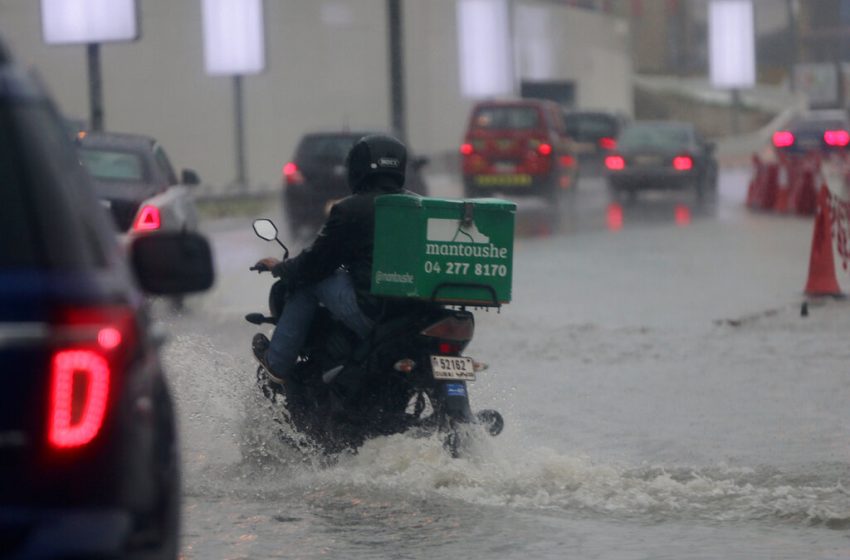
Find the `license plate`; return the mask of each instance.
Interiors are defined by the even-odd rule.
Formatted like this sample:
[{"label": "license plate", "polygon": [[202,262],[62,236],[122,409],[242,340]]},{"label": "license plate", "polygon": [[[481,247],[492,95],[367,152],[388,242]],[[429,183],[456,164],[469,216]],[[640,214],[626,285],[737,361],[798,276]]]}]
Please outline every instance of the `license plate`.
[{"label": "license plate", "polygon": [[435,379],[446,380],[451,380],[474,381],[475,377],[472,358],[465,357],[441,356],[431,355],[432,372]]},{"label": "license plate", "polygon": [[635,162],[639,165],[650,166],[655,165],[659,165],[661,162],[661,158],[656,156],[635,156]]},{"label": "license plate", "polygon": [[526,174],[505,174],[503,175],[479,175],[475,176],[475,182],[477,186],[494,187],[526,187],[532,185],[532,179],[530,175]]}]

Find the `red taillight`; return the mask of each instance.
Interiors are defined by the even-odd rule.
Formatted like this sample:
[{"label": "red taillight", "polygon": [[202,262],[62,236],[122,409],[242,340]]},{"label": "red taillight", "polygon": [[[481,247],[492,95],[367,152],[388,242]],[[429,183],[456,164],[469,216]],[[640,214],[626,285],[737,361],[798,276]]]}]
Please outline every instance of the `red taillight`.
[{"label": "red taillight", "polygon": [[286,184],[289,185],[298,185],[303,184],[304,178],[298,166],[293,162],[289,162],[284,165],[282,170]]},{"label": "red taillight", "polygon": [[795,138],[793,134],[789,131],[778,131],[773,134],[772,139],[774,146],[778,148],[783,148],[792,146],[795,142]]},{"label": "red taillight", "polygon": [[553,150],[551,145],[546,143],[542,143],[537,146],[537,150],[540,155],[547,156],[552,154]]},{"label": "red taillight", "polygon": [[438,353],[442,355],[458,355],[462,352],[463,348],[463,344],[457,343],[442,342],[438,344]]},{"label": "red taillight", "polygon": [[846,147],[850,142],[850,132],[843,130],[829,130],[824,132],[824,140],[829,146],[838,147]]},{"label": "red taillight", "polygon": [[693,159],[687,155],[678,156],[673,159],[673,166],[675,170],[680,171],[687,171],[693,169]]},{"label": "red taillight", "polygon": [[105,415],[109,392],[110,366],[105,358],[92,350],[61,350],[54,355],[51,366],[51,388],[48,442],[56,448],[65,448],[78,447],[89,443],[101,429]]},{"label": "red taillight", "polygon": [[614,171],[623,170],[625,167],[625,161],[623,157],[615,155],[605,157],[605,164],[608,169]]},{"label": "red taillight", "polygon": [[564,155],[560,157],[560,162],[563,167],[573,167],[575,164],[575,159],[573,156],[569,155]]},{"label": "red taillight", "polygon": [[151,205],[144,205],[138,213],[133,226],[133,231],[149,231],[158,230],[161,226],[161,217],[159,208]]},{"label": "red taillight", "polygon": [[472,144],[470,143],[465,143],[460,146],[460,153],[465,156],[469,156],[470,155],[474,152],[474,148]]},{"label": "red taillight", "polygon": [[616,139],[608,137],[603,137],[598,140],[599,147],[605,150],[612,150],[616,149]]},{"label": "red taillight", "polygon": [[421,334],[429,337],[436,338],[446,341],[458,341],[465,342],[472,339],[474,331],[474,322],[472,318],[468,316],[460,317],[448,317],[431,325],[422,331]]},{"label": "red taillight", "polygon": [[61,308],[57,313],[52,326],[58,347],[53,353],[50,364],[50,387],[48,407],[47,440],[49,445],[56,449],[66,449],[84,446],[93,440],[102,428],[107,412],[113,372],[122,367],[128,355],[127,351],[135,337],[135,321],[132,309],[119,306],[105,307]]}]

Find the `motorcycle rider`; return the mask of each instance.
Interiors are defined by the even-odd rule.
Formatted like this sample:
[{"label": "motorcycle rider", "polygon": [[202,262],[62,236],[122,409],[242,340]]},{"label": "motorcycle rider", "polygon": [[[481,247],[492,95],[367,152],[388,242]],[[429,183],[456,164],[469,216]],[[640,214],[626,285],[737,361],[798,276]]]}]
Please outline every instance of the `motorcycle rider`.
[{"label": "motorcycle rider", "polygon": [[413,194],[404,190],[407,150],[403,143],[392,136],[376,134],[363,137],[354,144],[347,156],[348,182],[353,194],[333,205],[326,221],[311,245],[294,258],[283,261],[270,257],[259,260],[256,267],[269,270],[286,282],[289,294],[271,340],[259,333],[253,340],[254,355],[263,363],[274,381],[283,384],[292,376],[298,355],[304,343],[318,305],[323,304],[332,315],[362,339],[367,337],[373,326],[379,303],[370,293],[375,212],[374,201],[376,196],[388,194]]}]

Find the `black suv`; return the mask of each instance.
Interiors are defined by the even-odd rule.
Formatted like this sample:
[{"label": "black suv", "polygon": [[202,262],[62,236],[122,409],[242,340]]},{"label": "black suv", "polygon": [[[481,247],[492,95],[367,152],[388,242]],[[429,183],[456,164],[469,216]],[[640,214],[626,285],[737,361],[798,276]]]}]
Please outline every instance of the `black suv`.
[{"label": "black suv", "polygon": [[[323,224],[333,202],[352,194],[347,181],[346,155],[356,141],[369,134],[386,133],[364,130],[360,131],[316,132],[304,134],[297,147],[293,159],[283,166],[283,204],[284,212],[292,237],[296,239],[312,232]],[[428,159],[414,156],[408,146],[408,159],[405,188],[420,195],[427,195],[427,188],[419,170],[427,163]]]},{"label": "black suv", "polygon": [[210,247],[202,237],[191,233],[157,233],[132,241],[128,265],[108,215],[97,200],[58,112],[37,82],[14,67],[0,44],[0,366],[0,555],[4,558],[177,558],[179,526],[179,477],[174,410],[158,355],[159,342],[150,332],[145,300],[137,285],[149,293],[172,294],[204,290],[213,283]]}]

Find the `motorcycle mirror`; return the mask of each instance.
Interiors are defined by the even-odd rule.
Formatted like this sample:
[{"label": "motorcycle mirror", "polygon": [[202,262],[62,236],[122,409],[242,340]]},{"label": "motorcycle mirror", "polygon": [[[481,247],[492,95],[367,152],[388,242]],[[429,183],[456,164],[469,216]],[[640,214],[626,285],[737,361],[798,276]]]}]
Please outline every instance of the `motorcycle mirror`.
[{"label": "motorcycle mirror", "polygon": [[289,255],[289,249],[282,243],[278,237],[278,230],[272,221],[268,219],[258,219],[253,222],[253,228],[257,236],[267,241],[276,241],[284,250],[284,260],[288,259]]},{"label": "motorcycle mirror", "polygon": [[278,231],[276,227],[272,221],[268,219],[258,219],[253,222],[253,228],[257,236],[267,241],[273,241],[277,239]]}]

